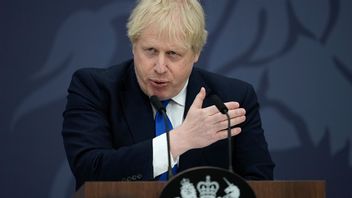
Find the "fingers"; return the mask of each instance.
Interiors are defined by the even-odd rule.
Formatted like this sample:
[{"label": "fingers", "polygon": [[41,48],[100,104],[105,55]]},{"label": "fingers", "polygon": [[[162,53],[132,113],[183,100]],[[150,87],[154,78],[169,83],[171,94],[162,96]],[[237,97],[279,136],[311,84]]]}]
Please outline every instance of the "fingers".
[{"label": "fingers", "polygon": [[[219,113],[219,111],[215,105],[213,105],[211,106],[203,109],[207,112],[208,115],[213,115]],[[228,102],[224,103],[226,107],[230,110],[233,110],[239,108],[240,106],[238,102]]]},{"label": "fingers", "polygon": [[[239,116],[241,117],[236,117],[231,119],[230,122],[231,127],[238,125],[242,123],[246,120],[246,116]],[[228,125],[228,121],[226,120],[221,122],[217,125],[218,127],[216,128],[220,131],[226,129],[227,129]]]},{"label": "fingers", "polygon": [[[228,125],[227,120],[227,115],[221,114],[215,105],[206,108],[202,108],[204,100],[206,96],[205,88],[202,87],[197,95],[194,100],[183,123],[177,130],[179,130],[178,134],[184,135],[185,142],[185,146],[186,150],[197,148],[201,148],[209,145],[219,140],[223,139],[227,137],[227,129]],[[239,134],[241,132],[241,128],[235,126],[245,121],[246,117],[245,118],[246,111],[242,108],[240,108],[239,102],[226,102],[225,105],[229,109],[228,113],[230,117],[230,125],[235,128],[230,128],[232,136]]]},{"label": "fingers", "polygon": [[[216,137],[217,141],[227,138],[228,134],[227,129],[225,130],[223,130],[216,133]],[[237,128],[232,128],[231,131],[231,136],[235,136],[239,134],[241,132],[241,128],[239,127],[235,127]]]},{"label": "fingers", "polygon": [[[213,129],[218,132],[224,130],[228,128],[228,123],[227,119],[225,120],[224,120],[215,124],[214,126],[213,124]],[[238,116],[240,117],[231,118],[230,123],[231,127],[237,126],[238,125],[242,123],[246,120],[246,116]]]},{"label": "fingers", "polygon": [[200,91],[195,98],[191,106],[191,108],[196,108],[201,109],[203,104],[204,99],[206,95],[205,89],[203,86]]},{"label": "fingers", "polygon": [[[246,119],[246,113],[245,109],[241,108],[240,108],[233,110],[229,111],[229,116],[231,120],[230,119],[231,125],[232,126],[234,126],[244,122]],[[226,123],[227,125],[227,118],[226,120],[222,120],[221,123],[224,124]]]},{"label": "fingers", "polygon": [[[232,125],[240,124],[237,122],[233,122],[235,121],[231,119],[234,119],[238,117],[245,116],[246,112],[244,108],[237,108],[239,109],[229,110],[228,113],[231,120]],[[219,112],[211,116],[212,123],[224,122],[225,120],[227,123],[227,116]]]},{"label": "fingers", "polygon": [[225,104],[225,105],[229,110],[239,108],[240,106],[238,102],[227,102],[223,104]]},{"label": "fingers", "polygon": [[[211,123],[212,127],[213,130],[217,132],[224,130],[228,128],[228,123],[227,116],[223,114],[219,113],[216,114],[211,116],[208,116],[207,118],[207,122]],[[239,109],[231,110],[228,112],[230,119],[230,126],[233,127],[245,122],[246,118],[245,113],[246,113],[244,109],[242,108],[237,108]]]}]

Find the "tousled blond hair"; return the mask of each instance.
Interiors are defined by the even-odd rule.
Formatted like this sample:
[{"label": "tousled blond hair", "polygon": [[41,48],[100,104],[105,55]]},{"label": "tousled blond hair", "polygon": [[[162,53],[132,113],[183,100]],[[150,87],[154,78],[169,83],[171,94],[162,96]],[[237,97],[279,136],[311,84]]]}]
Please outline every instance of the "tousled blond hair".
[{"label": "tousled blond hair", "polygon": [[145,28],[155,24],[158,29],[160,35],[166,35],[170,40],[183,42],[187,48],[191,48],[196,53],[200,53],[206,41],[207,36],[207,32],[205,29],[205,20],[203,8],[197,0],[139,0],[137,5],[132,12],[127,23],[128,36],[132,44],[136,42]]}]

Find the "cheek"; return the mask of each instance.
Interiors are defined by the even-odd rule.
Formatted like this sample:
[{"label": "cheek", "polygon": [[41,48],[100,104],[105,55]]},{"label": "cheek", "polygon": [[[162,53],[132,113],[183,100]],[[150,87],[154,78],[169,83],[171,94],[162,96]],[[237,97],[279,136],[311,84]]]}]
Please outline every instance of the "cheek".
[{"label": "cheek", "polygon": [[140,74],[142,74],[146,75],[152,71],[152,66],[151,66],[152,64],[150,60],[142,55],[138,54],[135,54],[134,57],[134,61],[137,66],[138,64],[138,69]]},{"label": "cheek", "polygon": [[180,69],[175,72],[174,73],[174,77],[176,81],[176,83],[182,83],[186,81],[190,74],[192,70],[192,66],[187,66],[187,67]]},{"label": "cheek", "polygon": [[192,70],[193,66],[193,62],[186,62],[188,63],[184,65],[187,65],[182,69],[182,73],[185,78],[188,78]]},{"label": "cheek", "polygon": [[136,74],[139,79],[141,79],[141,78],[143,75],[143,71],[140,67],[136,65],[135,68]]},{"label": "cheek", "polygon": [[145,66],[145,62],[142,57],[139,53],[135,53],[134,56],[134,62],[136,71],[141,79],[145,74],[146,70]]},{"label": "cheek", "polygon": [[149,90],[147,81],[146,77],[147,75],[144,67],[135,65],[135,69],[138,85],[139,83],[139,86],[144,93],[149,96],[151,95],[149,91],[147,90]]},{"label": "cheek", "polygon": [[151,71],[148,66],[148,65],[144,63],[143,65],[139,64],[140,65],[136,66],[136,71],[138,74],[140,78],[144,80],[148,78],[149,75],[150,77],[150,71]]}]

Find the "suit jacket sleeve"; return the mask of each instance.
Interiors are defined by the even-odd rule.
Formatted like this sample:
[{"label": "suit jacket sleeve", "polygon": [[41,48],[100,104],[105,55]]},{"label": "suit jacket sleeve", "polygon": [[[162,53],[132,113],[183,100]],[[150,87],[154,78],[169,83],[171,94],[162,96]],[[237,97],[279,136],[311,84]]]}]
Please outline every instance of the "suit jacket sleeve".
[{"label": "suit jacket sleeve", "polygon": [[266,141],[264,136],[264,132],[261,125],[261,120],[259,112],[259,106],[255,92],[252,86],[247,84],[247,90],[243,101],[239,103],[246,109],[246,121],[241,125],[242,131],[239,135],[235,137],[235,154],[234,164],[236,171],[247,179],[251,179],[255,180],[260,179],[273,179],[273,172],[274,164],[271,158]]},{"label": "suit jacket sleeve", "polygon": [[86,181],[95,180],[146,180],[153,179],[152,158],[152,140],[149,139],[137,142],[132,141],[128,143],[124,142],[119,145],[112,141],[113,137],[111,121],[109,114],[111,110],[109,104],[111,99],[108,91],[104,90],[105,88],[93,74],[90,70],[80,70],[74,74],[68,90],[67,105],[63,114],[64,120],[62,133],[66,152],[69,163],[76,180],[76,189]]}]

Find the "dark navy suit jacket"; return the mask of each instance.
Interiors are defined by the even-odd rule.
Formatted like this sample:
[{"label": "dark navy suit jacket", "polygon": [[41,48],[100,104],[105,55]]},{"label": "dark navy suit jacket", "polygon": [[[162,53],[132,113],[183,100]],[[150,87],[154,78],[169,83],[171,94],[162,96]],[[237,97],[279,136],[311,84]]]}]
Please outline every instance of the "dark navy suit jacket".
[{"label": "dark navy suit jacket", "polygon": [[[80,187],[85,181],[138,180],[153,180],[152,153],[152,140],[155,136],[155,128],[152,108],[148,97],[141,90],[136,79],[133,61],[129,61],[106,69],[82,69],[75,72],[68,90],[67,103],[64,113],[64,120],[62,133],[66,152],[69,163],[76,180],[76,188]],[[235,172],[247,179],[273,179],[273,165],[264,136],[259,113],[259,107],[253,87],[242,81],[228,78],[193,67],[187,90],[185,112],[185,117],[195,97],[202,86],[206,88],[207,95],[216,94],[224,101],[237,101],[246,111],[246,122],[241,124],[242,132],[233,138],[233,164]],[[179,171],[198,166],[212,166],[228,168],[228,149],[226,140],[222,140],[204,148],[190,150],[179,157]],[[206,98],[203,105],[204,107],[212,105],[211,101]]]}]

